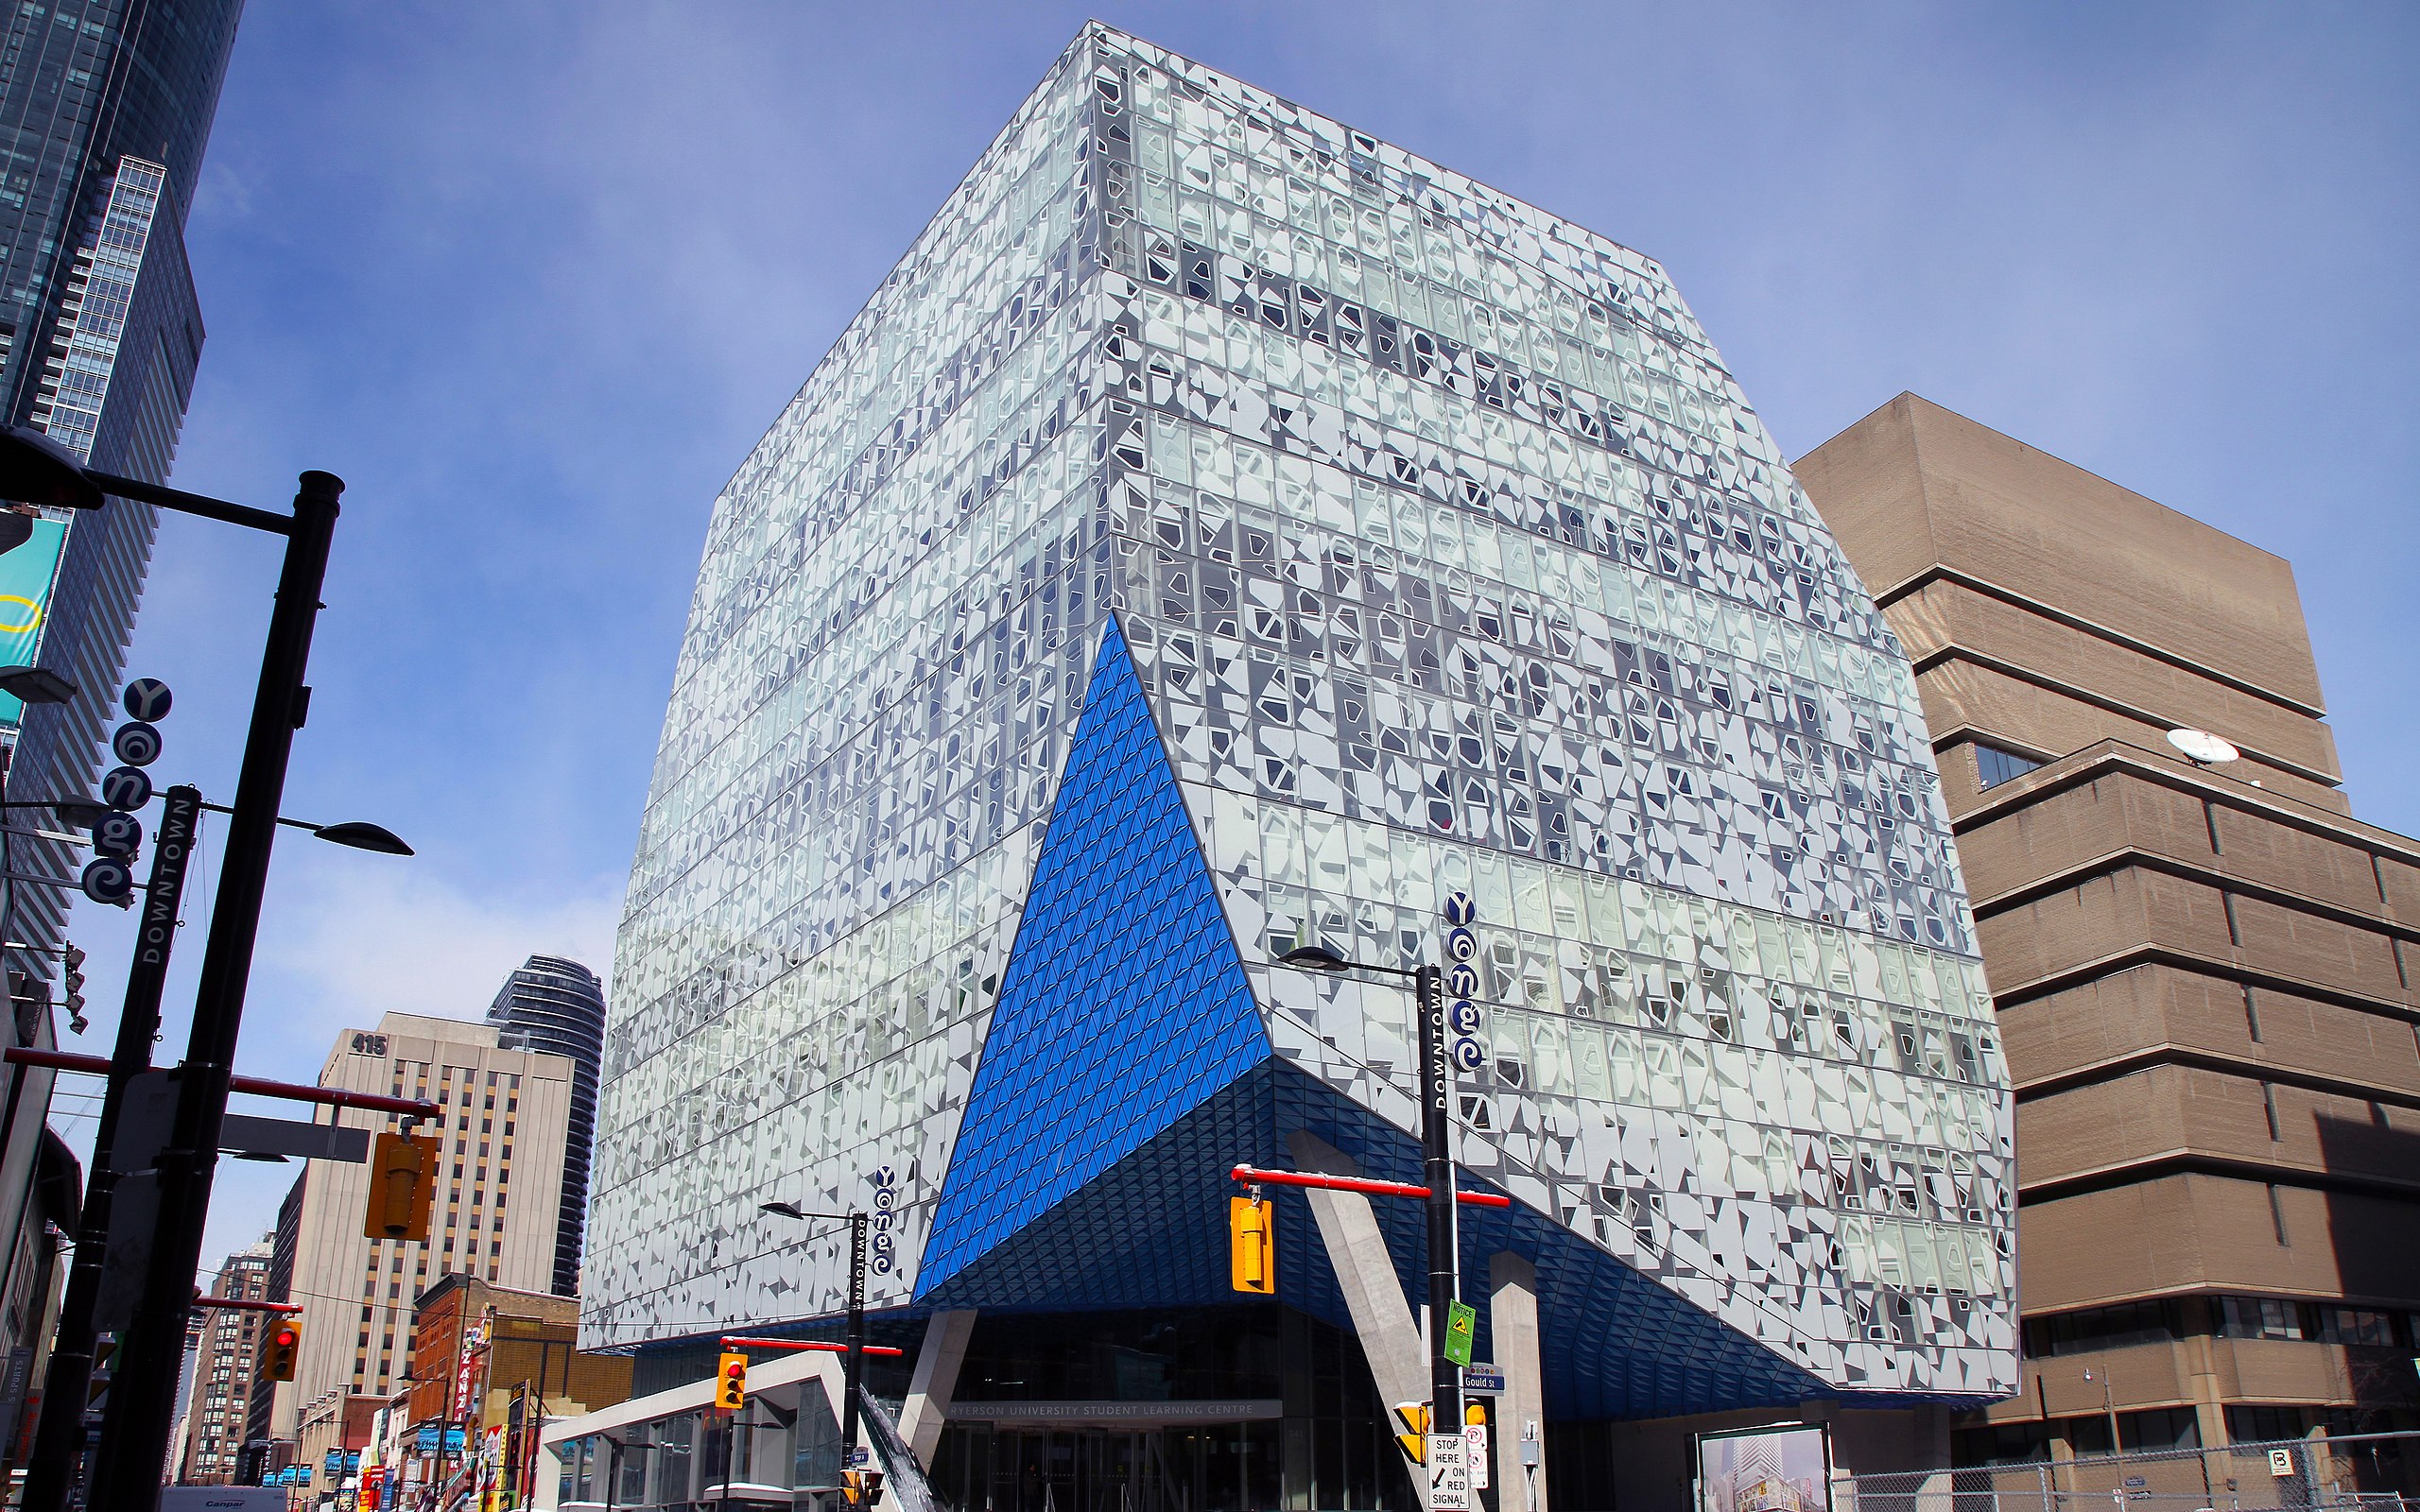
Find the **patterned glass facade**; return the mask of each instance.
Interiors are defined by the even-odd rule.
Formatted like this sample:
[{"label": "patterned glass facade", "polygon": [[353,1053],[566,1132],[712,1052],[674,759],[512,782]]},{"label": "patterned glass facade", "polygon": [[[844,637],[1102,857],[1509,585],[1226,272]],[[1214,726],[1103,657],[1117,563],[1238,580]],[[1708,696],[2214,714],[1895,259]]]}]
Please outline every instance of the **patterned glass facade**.
[{"label": "patterned glass facade", "polygon": [[[1414,1118],[1410,1005],[1399,990],[1272,967],[1300,942],[1397,967],[1433,954],[1443,894],[1467,890],[1479,914],[1485,1063],[1460,1080],[1462,1167],[1521,1205],[1498,1234],[1607,1280],[1560,1321],[1607,1333],[1645,1308],[1763,1391],[2003,1395],[2014,1383],[2011,1102],[1908,662],[1671,284],[1654,262],[1403,151],[1106,27],[1083,31],[812,375],[717,502],[632,873],[608,1036],[587,1325],[596,1342],[626,1344],[835,1310],[844,1249],[757,1219],[767,1199],[879,1211],[877,1305],[971,1305],[1071,1214],[1200,1186],[1190,1164],[1159,1188],[1137,1173],[1281,1149],[1282,1126],[1356,1129],[1374,1170],[1404,1157]],[[1200,1260],[1178,1243],[1117,1278],[1067,1276],[1066,1306],[1192,1289]],[[1633,1383],[1620,1410],[1676,1405]]]}]

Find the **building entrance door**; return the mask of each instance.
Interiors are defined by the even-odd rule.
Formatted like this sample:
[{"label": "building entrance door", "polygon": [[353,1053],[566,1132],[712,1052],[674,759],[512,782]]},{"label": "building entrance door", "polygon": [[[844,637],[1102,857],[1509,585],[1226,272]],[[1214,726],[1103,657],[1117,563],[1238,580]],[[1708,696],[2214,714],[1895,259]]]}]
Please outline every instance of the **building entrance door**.
[{"label": "building entrance door", "polygon": [[1184,1499],[1170,1500],[1163,1456],[1156,1452],[1157,1433],[1100,1428],[1003,1430],[994,1441],[992,1512],[1192,1512]]},{"label": "building entrance door", "polygon": [[[1255,1504],[1250,1486],[1254,1480],[1265,1480],[1266,1504],[1273,1505],[1277,1480],[1272,1424],[1223,1423],[1179,1427],[1001,1428],[994,1436],[991,1459],[989,1512],[1242,1512]],[[1247,1443],[1253,1426],[1268,1439],[1266,1474],[1255,1477],[1257,1445]]]}]

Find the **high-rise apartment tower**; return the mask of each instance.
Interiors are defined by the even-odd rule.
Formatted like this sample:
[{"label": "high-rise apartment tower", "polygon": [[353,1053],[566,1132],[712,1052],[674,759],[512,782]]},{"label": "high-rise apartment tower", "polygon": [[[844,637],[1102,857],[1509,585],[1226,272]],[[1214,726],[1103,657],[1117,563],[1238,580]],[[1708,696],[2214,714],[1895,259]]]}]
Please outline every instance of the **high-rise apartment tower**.
[{"label": "high-rise apartment tower", "polygon": [[578,1296],[606,1008],[602,986],[593,971],[579,962],[534,954],[510,976],[489,1009],[488,1022],[497,1027],[503,1048],[543,1052],[570,1057],[575,1067],[564,1155],[560,1221],[552,1291],[559,1296]]},{"label": "high-rise apartment tower", "polygon": [[[98,467],[157,482],[167,477],[204,335],[182,235],[240,14],[240,0],[20,0],[0,13],[0,426],[32,424]],[[16,800],[91,791],[151,548],[157,514],[150,507],[119,502],[98,515],[55,509],[0,558],[0,664],[40,664],[67,676],[81,691],[70,703],[26,708],[0,693],[0,791]],[[70,889],[17,878],[73,879],[85,858],[77,849],[24,833],[42,821],[0,843],[0,938],[23,948],[0,950],[16,1044],[49,1046],[52,1033],[36,1003],[53,998]],[[0,1067],[0,1096],[12,1113],[0,1160],[0,1236],[26,1228],[51,1072]]]},{"label": "high-rise apartment tower", "polygon": [[[60,0],[9,6],[0,44],[0,147],[9,192],[0,196],[0,424],[36,426],[92,466],[156,482],[169,474],[204,333],[182,235],[240,15],[242,0]],[[53,668],[79,686],[76,699],[26,709],[0,694],[0,742],[11,798],[90,792],[148,563],[157,520],[153,507],[119,501],[98,514],[53,510],[26,541],[0,557],[9,593],[30,605],[0,627],[4,660]],[[60,889],[8,884],[8,938],[54,948],[67,907]],[[77,853],[52,841],[16,839],[9,870],[72,877]],[[39,951],[12,963],[49,973]]]},{"label": "high-rise apartment tower", "polygon": [[[185,1451],[173,1477],[182,1484],[222,1485],[233,1482],[245,1438],[250,1398],[258,1369],[260,1345],[272,1316],[260,1312],[230,1309],[199,1309],[199,1346],[195,1354],[183,1435]],[[212,1295],[255,1301],[268,1300],[272,1245],[267,1239],[225,1259],[212,1286]]]}]

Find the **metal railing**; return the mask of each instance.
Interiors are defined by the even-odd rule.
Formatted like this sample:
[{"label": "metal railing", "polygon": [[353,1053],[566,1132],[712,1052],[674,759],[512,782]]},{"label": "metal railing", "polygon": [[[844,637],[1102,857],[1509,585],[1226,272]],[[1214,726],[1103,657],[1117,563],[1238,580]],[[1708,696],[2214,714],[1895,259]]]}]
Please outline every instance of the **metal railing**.
[{"label": "metal railing", "polygon": [[2241,1443],[2223,1448],[2149,1451],[1931,1471],[1840,1476],[1833,1483],[1833,1512],[2420,1512],[2420,1433],[2405,1432]]}]

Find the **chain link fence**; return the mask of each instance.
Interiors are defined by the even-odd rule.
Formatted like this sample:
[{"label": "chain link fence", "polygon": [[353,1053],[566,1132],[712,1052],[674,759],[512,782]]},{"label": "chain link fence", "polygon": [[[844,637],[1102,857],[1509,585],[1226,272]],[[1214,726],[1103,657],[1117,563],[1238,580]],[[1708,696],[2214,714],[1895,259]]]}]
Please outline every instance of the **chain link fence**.
[{"label": "chain link fence", "polygon": [[1834,1482],[1834,1512],[2315,1512],[2319,1509],[2420,1512],[2420,1433],[2389,1433],[2236,1444],[2227,1448],[2142,1452],[1921,1472],[1842,1476]]}]

